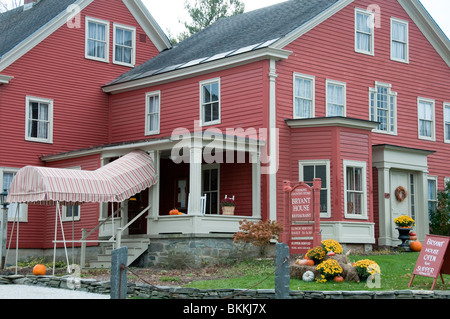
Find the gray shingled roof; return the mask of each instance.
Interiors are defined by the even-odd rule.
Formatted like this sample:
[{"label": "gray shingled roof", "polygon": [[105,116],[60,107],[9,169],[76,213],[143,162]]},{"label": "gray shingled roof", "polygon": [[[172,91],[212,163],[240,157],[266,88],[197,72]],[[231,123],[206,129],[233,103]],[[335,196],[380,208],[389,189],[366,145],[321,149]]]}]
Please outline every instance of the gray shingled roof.
[{"label": "gray shingled roof", "polygon": [[41,0],[34,5],[31,9],[24,11],[22,6],[0,14],[0,57],[4,56],[7,53],[34,33],[44,26],[54,18],[66,10],[68,6],[77,0]]},{"label": "gray shingled roof", "polygon": [[303,25],[333,5],[340,0],[291,0],[242,14],[218,20],[217,22],[185,40],[173,48],[165,51],[116,79],[108,85],[110,85],[143,78],[206,62],[210,58],[216,56],[224,58],[240,53],[267,47],[275,41],[282,38]]}]

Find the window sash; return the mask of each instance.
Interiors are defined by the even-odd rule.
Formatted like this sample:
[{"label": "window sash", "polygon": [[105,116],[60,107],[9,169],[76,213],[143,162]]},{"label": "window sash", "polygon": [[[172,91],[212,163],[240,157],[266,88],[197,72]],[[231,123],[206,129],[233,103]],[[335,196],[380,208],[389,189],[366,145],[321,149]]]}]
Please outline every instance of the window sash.
[{"label": "window sash", "polygon": [[434,102],[432,101],[423,100],[419,99],[418,102],[418,112],[419,134],[420,138],[430,139],[434,139]]},{"label": "window sash", "polygon": [[391,59],[404,62],[408,62],[408,22],[404,21],[395,20],[391,19]]},{"label": "window sash", "polygon": [[313,78],[309,78],[298,76],[294,76],[294,118],[310,118],[314,117],[314,94],[315,86]]},{"label": "window sash", "polygon": [[374,89],[370,89],[370,98],[371,120],[375,121],[380,123],[377,129],[378,132],[382,132],[392,134],[396,134],[396,93],[391,91],[390,86],[377,84]]},{"label": "window sash", "polygon": [[327,116],[345,116],[346,100],[346,85],[343,83],[331,82],[327,82]]},{"label": "window sash", "polygon": [[201,102],[202,124],[212,124],[220,122],[220,85],[219,81],[212,81],[214,82],[204,83],[201,86]]},{"label": "window sash", "polygon": [[146,94],[146,135],[156,134],[160,134],[160,111],[161,113],[160,107],[161,99],[160,92],[159,91]]},{"label": "window sash", "polygon": [[444,106],[444,129],[445,141],[450,142],[450,105],[446,106]]},{"label": "window sash", "polygon": [[357,9],[355,17],[355,51],[362,53],[373,54],[373,41],[374,35],[373,20],[374,18],[373,13],[363,12]]},{"label": "window sash", "polygon": [[119,27],[115,25],[115,42],[114,49],[115,51],[114,62],[122,63],[131,65],[134,64],[133,58],[134,50],[134,30]]},{"label": "window sash", "polygon": [[106,59],[107,36],[106,32],[107,28],[107,25],[98,22],[88,21],[88,34],[87,38],[88,48],[87,52],[88,56],[97,58],[102,59]]},{"label": "window sash", "polygon": [[207,194],[206,203],[206,209],[205,214],[219,214],[219,168],[215,168],[203,168],[202,173],[202,194]]},{"label": "window sash", "polygon": [[365,162],[357,162],[344,160],[344,164],[345,206],[345,214],[347,217],[365,219],[367,218],[367,194],[366,177],[367,171]]}]

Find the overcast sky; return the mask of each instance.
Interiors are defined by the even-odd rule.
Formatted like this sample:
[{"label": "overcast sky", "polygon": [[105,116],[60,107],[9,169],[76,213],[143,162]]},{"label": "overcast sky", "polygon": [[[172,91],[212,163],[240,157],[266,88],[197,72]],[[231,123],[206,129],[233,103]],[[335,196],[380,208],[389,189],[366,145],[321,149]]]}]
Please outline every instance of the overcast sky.
[{"label": "overcast sky", "polygon": [[[189,20],[184,8],[184,4],[185,0],[142,0],[152,15],[167,34],[169,29],[172,35],[176,35],[185,30],[184,27],[179,21],[185,22]],[[424,6],[445,33],[450,39],[450,0],[420,0]],[[246,11],[249,11],[264,7],[284,1],[285,0],[243,0],[246,7]]]}]

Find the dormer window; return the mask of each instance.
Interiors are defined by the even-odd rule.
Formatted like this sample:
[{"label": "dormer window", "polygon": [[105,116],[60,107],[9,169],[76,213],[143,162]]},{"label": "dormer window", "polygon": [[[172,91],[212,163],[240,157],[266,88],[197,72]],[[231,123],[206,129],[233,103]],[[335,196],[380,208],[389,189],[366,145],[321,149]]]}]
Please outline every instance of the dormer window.
[{"label": "dormer window", "polygon": [[104,62],[109,62],[109,22],[97,19],[86,17],[86,33],[85,56],[86,58]]},{"label": "dormer window", "polygon": [[136,32],[135,28],[118,24],[114,24],[114,55],[113,59],[114,63],[123,65],[128,66],[134,67],[135,61],[135,44]]}]

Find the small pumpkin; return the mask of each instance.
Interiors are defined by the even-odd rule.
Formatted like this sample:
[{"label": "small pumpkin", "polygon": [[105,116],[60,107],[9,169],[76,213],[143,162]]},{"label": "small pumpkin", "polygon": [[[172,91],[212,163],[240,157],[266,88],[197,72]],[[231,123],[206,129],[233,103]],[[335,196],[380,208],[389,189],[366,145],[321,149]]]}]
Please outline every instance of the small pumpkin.
[{"label": "small pumpkin", "polygon": [[308,282],[312,282],[314,280],[315,276],[313,272],[311,271],[307,271],[303,274],[302,279],[303,281]]},{"label": "small pumpkin", "polygon": [[180,212],[175,208],[169,211],[169,215],[180,215]]},{"label": "small pumpkin", "polygon": [[330,251],[326,254],[329,256],[335,256],[335,252],[331,251]]},{"label": "small pumpkin", "polygon": [[342,276],[338,275],[339,276],[335,276],[333,280],[334,280],[334,282],[340,283],[344,281],[344,278]]},{"label": "small pumpkin", "polygon": [[42,276],[46,274],[46,269],[45,265],[41,264],[38,264],[33,267],[33,275],[38,276]]},{"label": "small pumpkin", "polygon": [[411,236],[415,236],[418,234],[414,233],[416,232],[410,231],[409,235]]},{"label": "small pumpkin", "polygon": [[306,265],[309,266],[314,266],[315,264],[313,260],[309,259],[306,261]]},{"label": "small pumpkin", "polygon": [[410,249],[414,252],[420,252],[422,248],[422,245],[420,241],[412,241],[410,244]]},{"label": "small pumpkin", "polygon": [[304,259],[298,259],[296,260],[296,264],[297,264],[301,266],[305,266],[307,264],[308,260]]},{"label": "small pumpkin", "polygon": [[410,235],[409,240],[414,241],[418,239],[418,237],[416,236],[411,236]]}]

